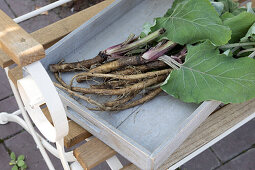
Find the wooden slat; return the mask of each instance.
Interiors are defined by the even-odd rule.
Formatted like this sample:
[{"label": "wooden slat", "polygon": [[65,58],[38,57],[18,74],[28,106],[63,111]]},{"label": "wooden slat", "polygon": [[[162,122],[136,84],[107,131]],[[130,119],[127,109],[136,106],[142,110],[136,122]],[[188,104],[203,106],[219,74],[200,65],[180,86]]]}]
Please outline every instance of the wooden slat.
[{"label": "wooden slat", "polygon": [[84,169],[90,169],[103,162],[116,154],[116,152],[109,147],[98,139],[96,138],[94,138],[74,150],[74,155],[78,161]]},{"label": "wooden slat", "polygon": [[25,66],[41,59],[45,56],[44,50],[42,45],[39,43],[29,34],[17,24],[7,15],[1,10],[0,11],[0,40],[1,48],[14,62],[20,66]]},{"label": "wooden slat", "polygon": [[[45,49],[49,47],[55,43],[63,37],[87,21],[101,11],[106,7],[110,5],[115,0],[106,0],[104,1],[84,10],[81,11],[75,14],[63,19],[48,26],[40,29],[32,33],[31,32],[31,36],[44,46]],[[7,56],[2,56],[0,53],[0,67],[4,68],[5,67],[9,66],[13,63],[9,57]]]},{"label": "wooden slat", "polygon": [[52,125],[53,123],[51,116],[47,107],[46,107],[42,109],[42,113],[43,112],[45,116]]},{"label": "wooden slat", "polygon": [[93,135],[91,134],[83,128],[73,121],[71,120],[67,123],[69,123],[69,131],[68,135],[64,138],[64,144],[66,148],[69,148],[83,141],[87,138]]},{"label": "wooden slat", "polygon": [[10,59],[7,55],[7,54],[2,51],[0,47],[0,67],[3,68],[7,67],[13,64],[15,63],[11,60]]},{"label": "wooden slat", "polygon": [[222,134],[229,129],[233,127],[238,123],[246,118],[255,112],[255,99],[250,100],[250,101],[239,104],[230,104],[224,107],[213,114],[206,119],[199,127],[199,128],[194,131],[176,151],[176,152],[169,157],[169,159],[158,169],[167,169],[174,164],[187,156],[209,142],[217,137]]},{"label": "wooden slat", "polygon": [[8,75],[10,79],[14,84],[16,87],[17,89],[17,80],[21,79],[22,78],[23,78],[22,68],[18,66],[16,67],[15,67],[11,69],[9,69],[8,74]]}]

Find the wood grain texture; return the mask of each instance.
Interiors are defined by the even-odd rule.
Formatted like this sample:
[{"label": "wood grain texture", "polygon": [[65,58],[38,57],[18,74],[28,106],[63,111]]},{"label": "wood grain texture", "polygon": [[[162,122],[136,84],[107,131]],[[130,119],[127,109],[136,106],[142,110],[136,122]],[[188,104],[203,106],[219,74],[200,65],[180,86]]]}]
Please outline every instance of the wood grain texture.
[{"label": "wood grain texture", "polygon": [[52,125],[53,123],[53,122],[49,111],[47,107],[46,107],[42,109],[42,111],[47,119]]},{"label": "wood grain texture", "polygon": [[45,56],[45,53],[42,45],[36,41],[33,37],[24,30],[17,24],[7,15],[2,11],[0,9],[0,42],[2,50],[17,64],[20,66],[25,66],[41,59]]},{"label": "wood grain texture", "polygon": [[74,155],[78,161],[84,169],[90,169],[103,162],[116,154],[116,152],[109,147],[98,139],[96,138],[94,138],[74,150]]},{"label": "wood grain texture", "polygon": [[69,126],[69,132],[67,136],[65,136],[64,140],[64,144],[66,148],[69,148],[83,141],[87,138],[93,135],[91,134],[83,128],[73,121],[71,120],[68,122]]},{"label": "wood grain texture", "polygon": [[23,75],[22,68],[18,66],[15,67],[11,69],[9,69],[8,74],[8,76],[12,82],[13,82],[17,89],[17,80],[22,79],[23,77]]},{"label": "wood grain texture", "polygon": [[6,53],[1,50],[1,45],[0,48],[0,67],[3,68],[4,68],[10,65],[14,64],[15,63],[11,60],[10,59],[7,55]]}]

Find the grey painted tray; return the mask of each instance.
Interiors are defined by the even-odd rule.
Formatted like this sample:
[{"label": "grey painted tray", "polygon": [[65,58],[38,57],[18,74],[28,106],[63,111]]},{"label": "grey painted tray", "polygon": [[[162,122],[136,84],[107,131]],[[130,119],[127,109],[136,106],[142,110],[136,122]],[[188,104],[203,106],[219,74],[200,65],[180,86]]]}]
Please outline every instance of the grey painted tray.
[{"label": "grey painted tray", "polygon": [[[114,149],[140,168],[145,169],[155,169],[161,165],[178,147],[208,116],[220,103],[211,101],[202,103],[201,105],[184,103],[164,93],[161,94],[151,101],[143,105],[120,112],[91,112],[85,106],[87,104],[82,101],[76,101],[63,91],[58,89],[60,95],[66,107],[68,116],[94,135]],[[172,0],[117,0],[117,1],[64,38],[56,44],[46,51],[47,56],[41,61],[53,81],[56,81],[53,75],[48,69],[48,65],[59,62],[62,58],[67,62],[72,62],[91,58],[97,55],[99,51],[123,41],[128,37],[129,33],[140,34],[144,22],[152,22],[154,17],[162,16],[172,4]],[[74,73],[65,73],[61,75],[64,81],[70,80]]]}]

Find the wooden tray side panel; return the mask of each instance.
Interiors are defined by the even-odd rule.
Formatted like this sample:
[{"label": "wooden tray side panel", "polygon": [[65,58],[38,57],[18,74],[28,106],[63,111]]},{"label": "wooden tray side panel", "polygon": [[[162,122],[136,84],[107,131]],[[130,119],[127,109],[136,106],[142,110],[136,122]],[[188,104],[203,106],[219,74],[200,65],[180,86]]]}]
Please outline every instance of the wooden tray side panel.
[{"label": "wooden tray side panel", "polygon": [[191,120],[187,120],[188,123],[184,124],[183,128],[182,128],[176,136],[172,139],[168,139],[168,142],[165,142],[165,144],[158,148],[151,156],[154,162],[155,168],[157,168],[165,161],[166,161],[169,156],[170,155],[175,151],[196,128],[221,104],[221,102],[215,101],[205,101],[207,102],[203,102],[199,107],[193,114],[195,115]]},{"label": "wooden tray side panel", "polygon": [[[129,138],[125,136],[119,135],[122,133],[118,133],[114,127],[112,127],[106,122],[101,121],[100,125],[99,123],[98,125],[98,119],[85,112],[69,101],[64,97],[60,95],[63,102],[66,107],[67,105],[67,116],[83,127],[83,128],[87,130],[99,139],[115,150],[129,160],[135,164],[139,167],[144,167],[144,169],[151,169],[152,166],[150,156],[151,153],[141,146],[134,142]],[[81,112],[85,117],[80,115]]]}]

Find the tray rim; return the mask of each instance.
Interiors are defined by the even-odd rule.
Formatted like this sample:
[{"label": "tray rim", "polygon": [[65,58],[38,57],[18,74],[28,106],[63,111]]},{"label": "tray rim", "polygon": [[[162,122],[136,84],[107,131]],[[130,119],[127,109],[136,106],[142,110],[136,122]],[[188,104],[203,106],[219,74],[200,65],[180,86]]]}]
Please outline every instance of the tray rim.
[{"label": "tray rim", "polygon": [[[146,162],[146,167],[150,168],[150,170],[153,166],[157,166],[154,161],[156,161],[155,160],[162,151],[160,153],[159,150],[160,148],[168,146],[167,141],[169,140],[165,140],[152,152],[151,152],[135,141],[131,138],[127,136],[119,130],[101,118],[99,117],[94,113],[88,110],[84,111],[85,112],[90,112],[86,115],[89,116],[93,115],[94,118],[97,117],[97,120],[100,120],[100,122],[104,122],[104,125],[107,125],[108,128],[111,129],[112,134],[118,132],[119,135],[123,137],[127,143],[134,143],[139,152],[142,153],[141,150],[145,151],[144,154],[145,152],[144,156],[147,158],[143,160]],[[114,7],[115,7],[122,2],[127,1],[129,0],[117,0],[96,15],[86,22],[76,29],[66,36],[65,37],[50,48],[46,50],[46,54],[47,54],[55,50],[62,45],[62,43],[69,39],[74,35],[85,28],[89,25],[91,24],[99,18],[103,16],[106,12],[110,10]],[[197,111],[197,109],[202,105],[199,105],[196,109],[188,118],[195,112]],[[136,0],[141,2],[146,0]],[[61,93],[62,91],[58,89],[58,92]],[[67,99],[66,98],[62,96],[61,98],[63,99],[63,98]],[[82,116],[85,118],[84,115],[79,115]],[[117,147],[111,147],[115,149]],[[99,138],[101,138],[97,136],[98,135],[94,135],[96,136]],[[71,117],[72,117],[70,114],[68,115]],[[177,136],[175,135],[173,138],[174,138]],[[103,139],[102,139],[103,141],[105,140]],[[77,107],[79,106],[78,104]]]}]

